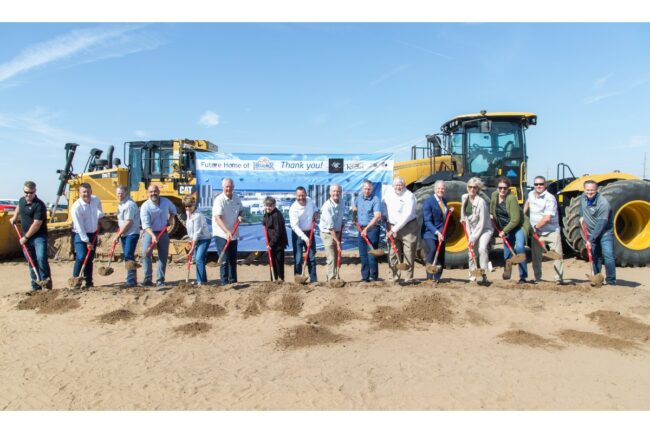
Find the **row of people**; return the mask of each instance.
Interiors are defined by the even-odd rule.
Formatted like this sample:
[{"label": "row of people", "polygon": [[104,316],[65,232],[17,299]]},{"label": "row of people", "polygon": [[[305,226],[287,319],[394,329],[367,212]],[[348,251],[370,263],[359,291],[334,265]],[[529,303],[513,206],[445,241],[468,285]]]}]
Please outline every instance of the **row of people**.
[{"label": "row of people", "polygon": [[[379,280],[377,257],[369,253],[371,248],[378,249],[380,241],[380,224],[384,219],[389,245],[390,280],[413,280],[418,233],[424,244],[427,263],[432,263],[434,255],[438,250],[436,273],[427,272],[427,279],[439,282],[445,262],[444,220],[453,209],[448,207],[443,180],[434,184],[434,194],[423,202],[423,223],[418,225],[416,214],[417,197],[407,189],[403,178],[397,176],[380,201],[374,193],[372,181],[364,181],[360,193],[352,204],[353,220],[360,230],[358,241],[362,280],[367,282]],[[540,239],[530,243],[535,280],[542,280],[541,256],[548,246],[561,257],[554,262],[555,282],[563,283],[563,263],[557,200],[546,188],[545,178],[538,176],[522,210],[511,192],[511,181],[506,177],[499,178],[489,206],[480,194],[485,188],[480,178],[471,178],[461,199],[460,219],[467,229],[468,245],[478,258],[478,264],[469,255],[470,281],[475,280],[476,265],[482,270],[482,282],[486,284],[490,241],[495,231],[513,247],[515,254],[524,254],[529,231]],[[113,240],[121,242],[125,262],[134,262],[136,245],[142,233],[143,286],[153,286],[152,258],[150,249],[156,248],[159,260],[155,285],[164,286],[169,246],[169,229],[176,215],[176,205],[160,195],[158,185],[148,187],[148,198],[139,209],[124,186],[117,187],[119,229]],[[221,255],[220,282],[226,284],[237,282],[237,246],[239,234],[237,227],[243,219],[243,208],[240,198],[234,193],[235,183],[230,177],[222,180],[222,191],[213,202],[211,232],[204,215],[197,211],[195,197],[184,197],[183,203],[187,216],[187,232],[194,248],[197,284],[207,284],[206,264],[208,247],[213,237]],[[329,186],[329,198],[319,210],[302,186],[295,189],[295,200],[289,211],[295,275],[301,275],[305,265],[308,269],[310,282],[317,282],[313,236],[317,223],[326,255],[327,281],[336,276],[337,257],[340,253],[344,210],[341,201],[342,187],[336,183]],[[587,227],[589,235],[585,242],[592,249],[594,273],[600,273],[604,261],[607,284],[616,284],[616,272],[613,253],[613,235],[612,212],[606,199],[598,194],[596,182],[587,180],[581,200],[581,220]],[[86,289],[93,286],[93,260],[100,220],[103,216],[102,206],[88,183],[79,185],[79,198],[71,207],[74,256],[73,277],[78,277],[83,268]],[[36,185],[28,180],[24,185],[24,194],[11,220],[14,224],[19,217],[25,230],[20,242],[36,260],[39,276],[51,286],[50,271],[47,256],[47,226],[45,205],[36,195]],[[274,274],[279,279],[284,279],[284,251],[288,243],[285,221],[272,196],[264,200],[265,212],[262,223],[267,230]],[[126,286],[137,285],[137,266],[127,266]],[[504,248],[504,279],[510,279],[510,248]],[[527,262],[518,264],[520,283],[528,280]],[[36,276],[30,267],[32,290],[40,290]]]}]

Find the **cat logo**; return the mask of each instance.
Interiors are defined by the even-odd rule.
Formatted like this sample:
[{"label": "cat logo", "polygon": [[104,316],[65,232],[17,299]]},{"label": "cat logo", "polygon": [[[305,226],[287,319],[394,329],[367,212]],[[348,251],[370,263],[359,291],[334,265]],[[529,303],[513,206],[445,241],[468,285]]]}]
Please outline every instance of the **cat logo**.
[{"label": "cat logo", "polygon": [[194,185],[179,185],[179,194],[182,195],[190,195],[194,193],[195,187]]}]

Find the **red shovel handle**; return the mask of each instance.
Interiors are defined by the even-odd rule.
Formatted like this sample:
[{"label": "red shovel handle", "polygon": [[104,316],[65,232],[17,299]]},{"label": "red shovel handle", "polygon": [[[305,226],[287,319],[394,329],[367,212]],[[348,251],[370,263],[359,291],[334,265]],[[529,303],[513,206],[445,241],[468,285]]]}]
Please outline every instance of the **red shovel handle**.
[{"label": "red shovel handle", "polygon": [[118,241],[119,235],[114,240],[110,251],[109,254],[109,259],[110,261],[113,257]]},{"label": "red shovel handle", "polygon": [[312,221],[312,224],[309,239],[308,243],[303,259],[303,264],[306,263],[309,252],[311,245],[313,237],[313,234],[315,229],[315,225],[316,221]]},{"label": "red shovel handle", "polygon": [[394,239],[392,234],[389,230],[389,239],[390,241],[395,254],[399,257],[399,253],[396,247]]},{"label": "red shovel handle", "polygon": [[536,233],[534,229],[532,229],[533,236],[538,244],[542,249],[545,249],[545,245],[544,244]]},{"label": "red shovel handle", "polygon": [[[503,236],[499,235],[504,243],[506,245],[508,249],[512,251],[513,250],[510,244],[505,235]],[[500,234],[501,230],[495,220],[491,218],[492,223],[495,229],[496,229]]]},{"label": "red shovel handle", "polygon": [[273,267],[271,251],[268,234],[268,230],[266,226],[262,224],[263,228],[266,242],[266,248],[268,257],[269,265],[273,270]]},{"label": "red shovel handle", "polygon": [[472,244],[469,240],[469,235],[466,224],[463,220],[461,223],[463,227],[465,235],[468,245],[471,255],[473,260],[476,261],[476,259],[474,249]]},{"label": "red shovel handle", "polygon": [[355,223],[361,235],[369,247],[374,248],[367,237],[364,235],[363,234],[362,229],[358,222],[356,220]]},{"label": "red shovel handle", "polygon": [[341,262],[341,251],[342,233],[342,229],[339,235],[339,248],[337,248],[337,268],[339,268],[340,270]]},{"label": "red shovel handle", "polygon": [[440,251],[442,243],[444,242],[444,238],[450,217],[452,212],[453,212],[453,208],[449,208],[449,210],[447,213],[442,233],[441,233],[443,238],[443,242],[438,242],[438,247],[437,245],[436,254]]},{"label": "red shovel handle", "polygon": [[[588,234],[586,226],[583,221],[581,224],[584,236],[585,242],[585,243],[588,242]],[[591,250],[590,246],[587,246],[587,250],[588,254],[589,262],[593,262],[593,259]]]},{"label": "red shovel handle", "polygon": [[[168,226],[165,226],[163,230],[162,229],[156,237],[156,239],[158,242],[161,238],[163,234],[167,232]],[[147,256],[152,250],[155,244],[152,242],[147,249],[145,253],[145,256]]]},{"label": "red shovel handle", "polygon": [[[33,270],[37,269],[25,245],[21,243],[21,246],[27,258],[29,263],[33,269]],[[19,241],[23,237],[15,224],[12,224],[18,237]]]},{"label": "red shovel handle", "polygon": [[240,223],[240,222],[241,221],[237,220],[231,232],[231,237],[227,239],[227,241],[222,251],[221,250],[221,255],[223,255],[231,242],[232,236],[234,236],[237,230]]},{"label": "red shovel handle", "polygon": [[96,244],[95,244],[98,234],[99,230],[97,230],[94,234],[93,238],[90,245],[87,249],[87,252],[84,259],[83,264],[82,262],[82,267],[86,267],[85,266],[89,258],[90,254],[93,249],[90,247],[95,247]]},{"label": "red shovel handle", "polygon": [[187,263],[187,268],[189,272],[191,265],[191,260],[193,255],[195,243],[196,242],[192,240],[190,244],[190,250],[188,254]]}]

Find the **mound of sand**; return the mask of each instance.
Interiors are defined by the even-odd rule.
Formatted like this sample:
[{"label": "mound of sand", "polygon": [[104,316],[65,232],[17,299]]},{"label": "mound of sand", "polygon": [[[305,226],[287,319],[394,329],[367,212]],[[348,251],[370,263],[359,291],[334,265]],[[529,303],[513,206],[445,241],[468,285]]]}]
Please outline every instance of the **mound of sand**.
[{"label": "mound of sand", "polygon": [[535,348],[558,348],[559,346],[550,339],[544,338],[536,334],[521,330],[511,330],[497,336],[503,341],[510,344],[520,345],[524,345]]},{"label": "mound of sand", "polygon": [[631,318],[623,316],[619,312],[602,310],[598,310],[585,316],[596,322],[601,329],[608,334],[614,335],[624,339],[638,340],[642,342],[646,342],[650,341],[650,326],[646,324]]},{"label": "mound of sand", "polygon": [[294,349],[311,346],[320,345],[324,345],[341,342],[347,340],[345,336],[331,332],[328,328],[314,325],[300,325],[287,331],[277,342],[278,346],[285,349]]},{"label": "mound of sand", "polygon": [[173,296],[169,298],[162,301],[156,305],[146,310],[144,313],[145,317],[158,316],[164,314],[174,314],[178,312],[182,307],[184,302],[184,296]]},{"label": "mound of sand", "polygon": [[635,349],[639,346],[636,343],[595,333],[568,329],[560,331],[558,334],[562,340],[568,343],[603,349],[611,349],[621,351]]},{"label": "mound of sand", "polygon": [[203,302],[197,300],[181,314],[179,315],[194,318],[208,318],[221,317],[225,315],[227,311],[224,307],[218,304],[209,303]]},{"label": "mound of sand", "polygon": [[136,314],[127,309],[119,309],[102,315],[97,318],[102,323],[110,324],[114,324],[120,321],[129,321],[136,317]]},{"label": "mound of sand", "polygon": [[281,311],[291,316],[298,316],[302,310],[304,303],[301,296],[294,294],[284,294],[281,298],[279,302],[276,306],[276,310]]},{"label": "mound of sand", "polygon": [[61,299],[59,297],[62,292],[61,290],[52,290],[48,291],[42,291],[34,293],[30,296],[18,303],[17,308],[20,310],[26,310],[30,309],[35,310],[39,313],[44,314],[55,314],[64,313],[80,307],[78,300],[73,298],[65,297]]},{"label": "mound of sand", "polygon": [[186,324],[175,327],[174,330],[177,334],[192,336],[195,336],[206,332],[211,329],[211,325],[207,323],[203,322],[193,322]]},{"label": "mound of sand", "polygon": [[334,305],[329,305],[321,310],[320,312],[313,314],[307,316],[307,324],[333,326],[339,325],[348,321],[361,319],[362,317],[348,308]]}]

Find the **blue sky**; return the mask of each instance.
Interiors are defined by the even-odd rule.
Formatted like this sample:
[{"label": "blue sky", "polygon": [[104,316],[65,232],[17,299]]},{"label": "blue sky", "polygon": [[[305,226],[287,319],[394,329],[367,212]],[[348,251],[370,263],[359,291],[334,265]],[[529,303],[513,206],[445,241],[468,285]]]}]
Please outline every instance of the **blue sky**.
[{"label": "blue sky", "polygon": [[0,23],[0,139],[3,144],[1,198],[18,197],[24,179],[36,180],[42,199],[53,201],[56,188],[56,170],[64,166],[63,144],[70,141],[80,143],[75,168],[81,169],[91,148],[115,145],[122,158],[122,142],[143,139],[202,138],[210,140],[226,152],[323,153],[395,152],[396,161],[408,158],[412,144],[424,144],[424,135],[439,131],[440,125],[455,115],[481,111],[530,111],[539,115],[538,125],[528,130],[529,174],[554,175],[557,162],[567,162],[577,175],[618,169],[642,176],[644,152],[650,153],[650,67],[650,23],[631,23],[194,23],[124,24],[106,23]]}]

